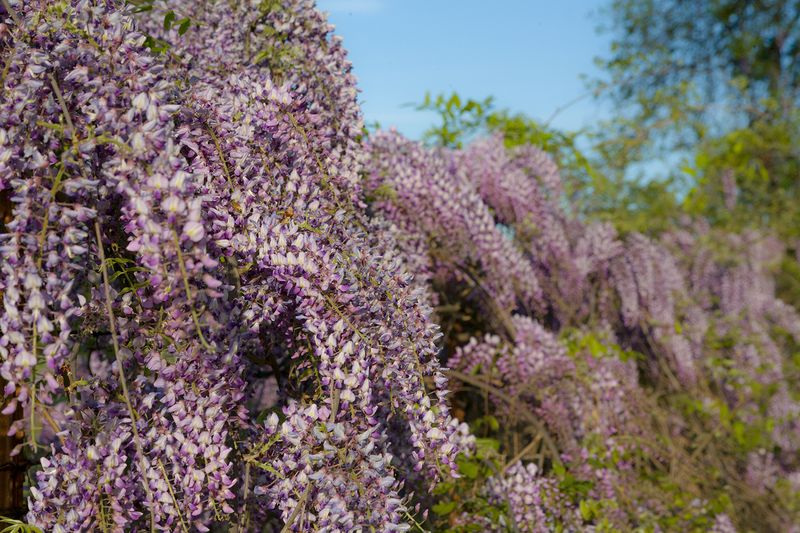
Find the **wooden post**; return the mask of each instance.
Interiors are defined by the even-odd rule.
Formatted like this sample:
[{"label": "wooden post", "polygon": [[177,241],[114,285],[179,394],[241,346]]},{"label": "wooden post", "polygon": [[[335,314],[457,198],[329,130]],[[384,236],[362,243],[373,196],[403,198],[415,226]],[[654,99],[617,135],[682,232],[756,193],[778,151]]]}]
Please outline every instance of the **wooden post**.
[{"label": "wooden post", "polygon": [[[27,465],[22,453],[13,458],[10,451],[21,442],[21,437],[7,435],[13,421],[22,417],[22,410],[18,407],[15,412],[9,415],[0,415],[0,516],[21,519],[26,512],[26,505],[23,498],[23,487]],[[6,224],[11,220],[12,208],[8,189],[0,192],[0,233],[5,232]],[[2,392],[0,392],[0,410],[6,403]],[[7,383],[0,377],[0,390],[1,391]],[[2,290],[0,290],[0,301],[2,301]]]},{"label": "wooden post", "polygon": [[[9,415],[0,415],[0,516],[22,519],[27,510],[23,495],[23,488],[25,473],[28,465],[22,453],[12,458],[11,452],[15,446],[21,443],[22,439],[17,436],[7,436],[9,429],[14,420],[21,418],[22,410],[18,407],[15,412]],[[0,388],[4,387],[6,382],[0,378]]]}]

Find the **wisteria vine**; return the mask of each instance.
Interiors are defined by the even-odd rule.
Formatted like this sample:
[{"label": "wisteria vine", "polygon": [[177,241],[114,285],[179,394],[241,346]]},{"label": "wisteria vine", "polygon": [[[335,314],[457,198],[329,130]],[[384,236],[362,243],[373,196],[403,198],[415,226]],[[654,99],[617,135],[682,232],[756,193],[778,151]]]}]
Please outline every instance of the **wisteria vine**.
[{"label": "wisteria vine", "polygon": [[[791,355],[800,343],[800,313],[777,298],[770,261],[781,256],[781,242],[756,232],[728,236],[692,220],[657,239],[634,233],[621,237],[609,224],[585,221],[570,212],[557,167],[548,156],[534,147],[507,148],[501,135],[477,141],[462,150],[424,147],[391,131],[374,134],[367,143],[371,158],[367,183],[375,209],[401,227],[406,235],[399,241],[409,264],[418,265],[426,283],[442,296],[437,318],[449,326],[444,357],[457,380],[482,392],[493,407],[487,411],[504,419],[512,450],[521,433],[533,431],[529,446],[511,457],[505,476],[495,474],[486,484],[485,496],[507,509],[502,519],[486,522],[487,510],[459,515],[458,523],[470,527],[505,531],[510,527],[525,531],[580,530],[601,526],[617,530],[651,527],[679,530],[733,530],[730,512],[739,524],[796,531],[800,479],[797,455],[800,403],[797,393],[797,369]],[[683,483],[697,505],[677,505],[671,484]],[[565,484],[583,483],[572,495],[560,494]],[[747,494],[728,506],[732,488]],[[710,475],[707,470],[722,461],[724,472]],[[525,469],[513,461],[536,459]],[[657,475],[669,480],[652,487]],[[553,469],[548,477],[541,464]]]},{"label": "wisteria vine", "polygon": [[[11,198],[14,214],[3,235],[2,373],[10,400],[4,412],[25,411],[13,430],[25,430],[29,448],[47,450],[30,491],[29,522],[49,531],[207,530],[216,521],[249,530],[274,515],[289,530],[407,529],[413,520],[412,494],[455,472],[454,456],[470,444],[465,431],[447,412],[446,381],[437,362],[436,332],[425,293],[413,285],[395,250],[391,225],[365,217],[359,189],[361,119],[353,79],[342,46],[311,2],[250,2],[239,6],[210,2],[147,4],[147,11],[121,2],[88,0],[72,2],[11,2],[2,27],[4,64],[0,190]],[[267,379],[279,386],[283,409],[259,409],[253,398],[254,383]],[[191,22],[191,35],[163,23],[171,13]],[[152,43],[169,43],[165,53],[155,54]]]},{"label": "wisteria vine", "polygon": [[366,133],[357,101],[357,86],[341,41],[311,0],[250,0],[234,3],[205,0],[1,0],[0,10],[0,199],[11,211],[0,227],[0,376],[5,384],[2,414],[15,418],[10,433],[25,436],[17,451],[36,462],[27,476],[28,522],[44,531],[402,531],[440,528],[455,531],[734,530],[752,525],[747,513],[767,509],[769,528],[795,532],[800,506],[800,405],[797,370],[787,355],[800,346],[800,314],[776,297],[770,264],[783,244],[756,231],[729,236],[694,220],[663,236],[621,235],[609,224],[588,221],[571,212],[557,164],[536,146],[508,148],[498,134],[456,150],[423,146],[392,131]]}]

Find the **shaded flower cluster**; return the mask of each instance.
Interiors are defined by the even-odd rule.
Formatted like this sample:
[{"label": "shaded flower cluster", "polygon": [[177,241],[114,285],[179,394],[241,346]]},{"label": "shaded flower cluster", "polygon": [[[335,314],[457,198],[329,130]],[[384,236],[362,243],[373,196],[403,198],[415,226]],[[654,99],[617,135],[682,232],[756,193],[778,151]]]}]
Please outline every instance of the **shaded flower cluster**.
[{"label": "shaded flower cluster", "polygon": [[486,488],[490,501],[497,503],[504,503],[508,506],[510,524],[515,530],[528,533],[545,533],[560,528],[566,531],[576,531],[580,521],[577,511],[559,490],[556,479],[542,477],[534,464],[523,465],[518,463],[513,465],[502,475],[489,479]]},{"label": "shaded flower cluster", "polygon": [[[493,405],[492,413],[513,428],[521,403],[543,423],[571,475],[589,484],[587,494],[615,527],[626,529],[649,517],[666,517],[671,511],[658,500],[671,498],[662,487],[644,490],[642,456],[659,463],[672,453],[687,476],[697,475],[697,453],[726,454],[728,481],[746,486],[751,478],[760,488],[747,498],[758,498],[780,490],[792,492],[797,470],[798,398],[789,391],[796,386],[796,372],[787,356],[800,342],[797,311],[776,298],[770,259],[782,256],[782,243],[754,232],[737,235],[716,234],[701,222],[691,222],[657,239],[634,233],[620,237],[609,224],[585,221],[571,214],[554,162],[533,147],[507,149],[500,135],[476,141],[462,151],[427,147],[405,140],[394,132],[378,133],[368,140],[372,163],[366,187],[375,208],[406,233],[398,238],[410,264],[422,265],[425,282],[435,289],[447,288],[448,305],[440,308],[442,323],[461,320],[472,338],[464,345],[459,327],[451,327],[453,338],[446,339],[448,366],[467,376],[466,385],[479,386]],[[691,451],[709,423],[726,426],[737,449]],[[774,527],[788,527],[794,520],[790,507],[777,510],[765,499],[759,504],[770,508]],[[689,514],[702,523],[715,512],[699,498]],[[492,233],[495,248],[486,247],[473,228],[477,222],[486,234]],[[473,306],[477,294],[482,320],[456,314]],[[666,447],[653,436],[663,431],[678,439]],[[685,394],[697,398],[698,408],[680,404]],[[523,278],[537,281],[534,289],[516,281]],[[653,399],[653,385],[669,400]],[[458,293],[451,286],[479,287]],[[738,509],[740,521],[747,522],[746,510]],[[717,520],[723,531],[731,518]],[[768,465],[769,475],[754,476]]]}]

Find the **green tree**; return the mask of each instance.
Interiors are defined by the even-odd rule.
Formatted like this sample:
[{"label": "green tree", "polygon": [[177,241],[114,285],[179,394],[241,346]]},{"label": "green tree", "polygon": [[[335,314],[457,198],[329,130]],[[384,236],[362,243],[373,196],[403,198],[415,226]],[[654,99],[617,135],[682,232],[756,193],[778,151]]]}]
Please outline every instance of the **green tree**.
[{"label": "green tree", "polygon": [[609,58],[598,60],[609,78],[597,84],[616,103],[624,118],[616,123],[637,148],[691,148],[703,138],[758,123],[779,120],[796,107],[800,96],[800,0],[612,0],[609,11],[610,27],[613,37]]},{"label": "green tree", "polygon": [[[614,119],[598,128],[593,136],[596,158],[595,164],[619,190],[599,211],[601,215],[621,222],[630,229],[658,230],[683,213],[707,218],[713,225],[737,231],[747,227],[767,228],[785,240],[788,253],[783,260],[781,282],[783,291],[793,302],[800,302],[800,275],[795,254],[800,244],[800,13],[800,0],[612,0],[607,13],[612,40],[609,56],[597,61],[608,76],[594,85],[615,107]],[[661,176],[637,174],[643,163],[655,160],[670,161],[672,169]],[[670,219],[659,224],[652,223],[663,215]]]}]

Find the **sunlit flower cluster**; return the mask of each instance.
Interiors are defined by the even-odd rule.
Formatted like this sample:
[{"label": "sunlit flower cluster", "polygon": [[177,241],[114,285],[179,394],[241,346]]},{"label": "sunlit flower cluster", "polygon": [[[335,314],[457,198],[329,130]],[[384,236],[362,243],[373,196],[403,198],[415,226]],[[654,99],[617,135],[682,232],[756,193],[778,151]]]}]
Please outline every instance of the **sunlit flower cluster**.
[{"label": "sunlit flower cluster", "polygon": [[[4,95],[0,109],[0,192],[10,196],[14,215],[2,234],[2,377],[8,382],[6,414],[21,406],[28,415],[12,428],[26,430],[29,446],[45,452],[31,492],[29,521],[49,531],[124,530],[207,531],[216,521],[254,528],[266,509],[294,530],[408,529],[411,495],[456,472],[455,457],[470,441],[445,404],[447,382],[436,359],[438,330],[430,318],[427,289],[414,284],[395,246],[396,227],[366,215],[360,189],[362,123],[346,53],[321,14],[307,1],[227,3],[157,2],[143,10],[112,0],[61,2],[12,1],[3,22]],[[262,405],[261,391],[266,381],[278,385],[278,405]],[[179,15],[189,27],[164,23]]]},{"label": "sunlit flower cluster", "polygon": [[[462,150],[424,146],[393,131],[366,133],[357,101],[357,86],[341,41],[311,0],[248,0],[241,2],[82,0],[2,0],[0,7],[0,199],[11,206],[10,220],[0,225],[0,376],[4,382],[2,414],[15,417],[10,433],[25,434],[25,453],[38,461],[30,477],[27,521],[46,531],[255,531],[276,523],[285,531],[404,531],[436,522],[424,507],[436,500],[435,485],[463,482],[459,465],[484,447],[450,411],[472,415],[448,393],[452,377],[482,393],[496,432],[534,437],[510,462],[479,461],[485,485],[467,491],[496,512],[494,521],[462,511],[450,522],[517,531],[590,530],[603,520],[619,530],[635,529],[645,517],[684,513],[675,522],[686,529],[697,514],[712,531],[732,532],[737,519],[698,497],[674,512],[660,494],[675,489],[646,476],[664,465],[686,469],[717,442],[697,440],[696,426],[703,422],[727,437],[718,484],[749,489],[757,499],[800,484],[800,399],[786,354],[800,343],[800,314],[777,297],[771,264],[784,244],[756,232],[723,235],[694,220],[665,235],[618,234],[611,224],[586,220],[572,211],[557,163],[536,146],[507,148],[500,134],[477,140]],[[788,527],[791,521],[781,514],[773,522]]]}]

